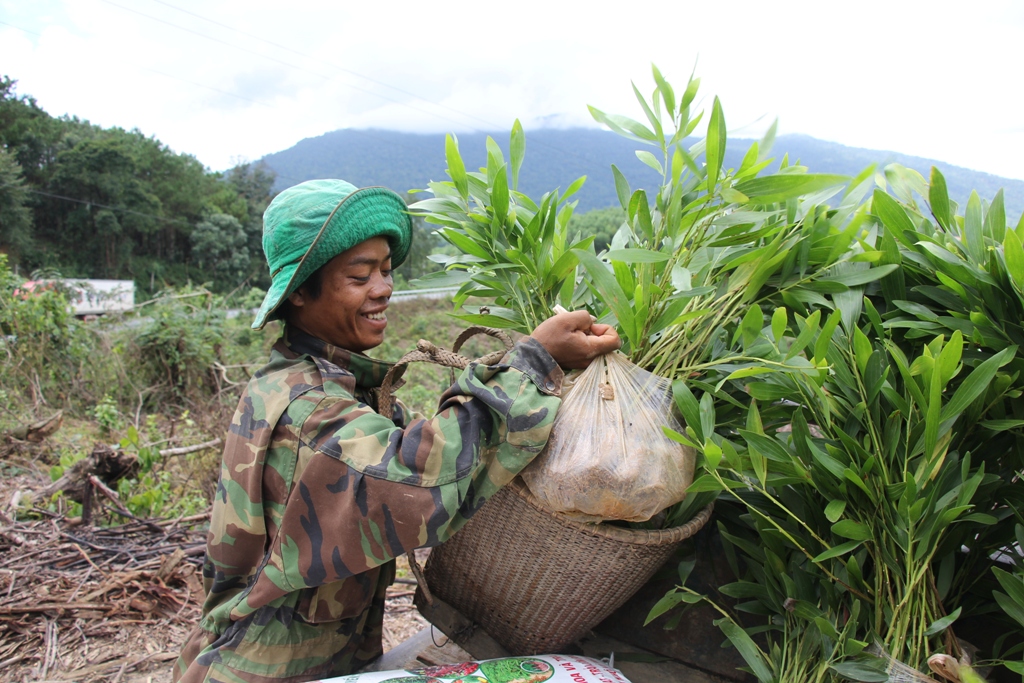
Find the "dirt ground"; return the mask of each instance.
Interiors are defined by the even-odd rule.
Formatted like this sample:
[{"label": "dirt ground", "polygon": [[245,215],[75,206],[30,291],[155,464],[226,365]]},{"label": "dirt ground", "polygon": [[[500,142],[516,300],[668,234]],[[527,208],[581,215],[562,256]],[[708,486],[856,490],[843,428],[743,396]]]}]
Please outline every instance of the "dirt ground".
[{"label": "dirt ground", "polygon": [[[15,521],[11,512],[11,498],[50,482],[46,473],[29,461],[9,456],[0,461],[0,682],[68,681],[126,683],[169,683],[171,667],[181,644],[198,619],[202,593],[199,570],[205,536],[206,515],[159,521],[124,520],[124,524],[108,527],[83,526],[56,513],[40,512],[37,519]],[[399,581],[390,588],[384,627],[385,652],[427,625],[411,602],[416,582],[404,557],[399,560]]]}]

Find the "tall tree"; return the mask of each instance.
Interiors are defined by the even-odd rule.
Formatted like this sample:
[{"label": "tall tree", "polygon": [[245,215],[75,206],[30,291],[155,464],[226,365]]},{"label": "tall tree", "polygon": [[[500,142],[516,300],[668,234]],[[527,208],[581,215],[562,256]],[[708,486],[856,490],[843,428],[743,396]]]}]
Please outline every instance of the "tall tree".
[{"label": "tall tree", "polygon": [[31,244],[32,215],[27,204],[29,195],[22,176],[22,171],[13,154],[0,147],[0,246],[6,245],[17,256]]}]

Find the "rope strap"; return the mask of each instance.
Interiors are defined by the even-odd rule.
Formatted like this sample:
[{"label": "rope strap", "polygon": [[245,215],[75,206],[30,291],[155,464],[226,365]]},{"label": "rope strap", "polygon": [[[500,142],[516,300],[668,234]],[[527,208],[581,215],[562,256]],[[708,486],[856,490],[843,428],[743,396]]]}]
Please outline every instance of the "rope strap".
[{"label": "rope strap", "polygon": [[[464,330],[457,338],[451,351],[423,339],[418,340],[416,350],[406,353],[386,374],[377,393],[378,412],[390,419],[393,415],[394,403],[394,391],[404,384],[402,376],[410,363],[417,362],[424,362],[456,369],[465,369],[472,361],[458,352],[466,341],[479,334],[486,334],[503,342],[504,349],[496,351],[479,358],[477,362],[487,365],[498,363],[514,345],[510,336],[502,330],[480,326],[474,326]],[[410,567],[428,604],[432,606],[435,602],[422,571],[412,550],[407,555]]]}]

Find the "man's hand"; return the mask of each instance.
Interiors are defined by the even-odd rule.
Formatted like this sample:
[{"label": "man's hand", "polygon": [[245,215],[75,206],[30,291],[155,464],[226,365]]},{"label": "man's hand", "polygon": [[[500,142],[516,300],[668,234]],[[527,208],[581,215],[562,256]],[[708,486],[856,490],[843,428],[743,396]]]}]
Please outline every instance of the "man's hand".
[{"label": "man's hand", "polygon": [[595,357],[617,350],[621,345],[621,341],[613,326],[594,323],[591,315],[585,311],[559,313],[541,323],[529,336],[542,344],[560,366],[571,369],[585,369]]}]

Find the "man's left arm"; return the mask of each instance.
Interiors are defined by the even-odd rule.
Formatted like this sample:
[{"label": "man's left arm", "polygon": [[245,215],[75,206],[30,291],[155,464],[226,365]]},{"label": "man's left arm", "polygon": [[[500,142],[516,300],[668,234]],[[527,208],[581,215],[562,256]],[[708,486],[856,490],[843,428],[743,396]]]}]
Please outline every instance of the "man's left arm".
[{"label": "man's left arm", "polygon": [[437,545],[461,527],[484,502],[538,455],[546,443],[560,400],[562,371],[540,343],[526,337],[497,366],[470,365],[443,397],[436,417],[414,420],[403,429],[354,399],[332,399],[310,416],[303,428],[300,449],[310,458],[292,491],[275,545],[253,592],[284,593],[341,579],[374,568],[413,548]]}]

